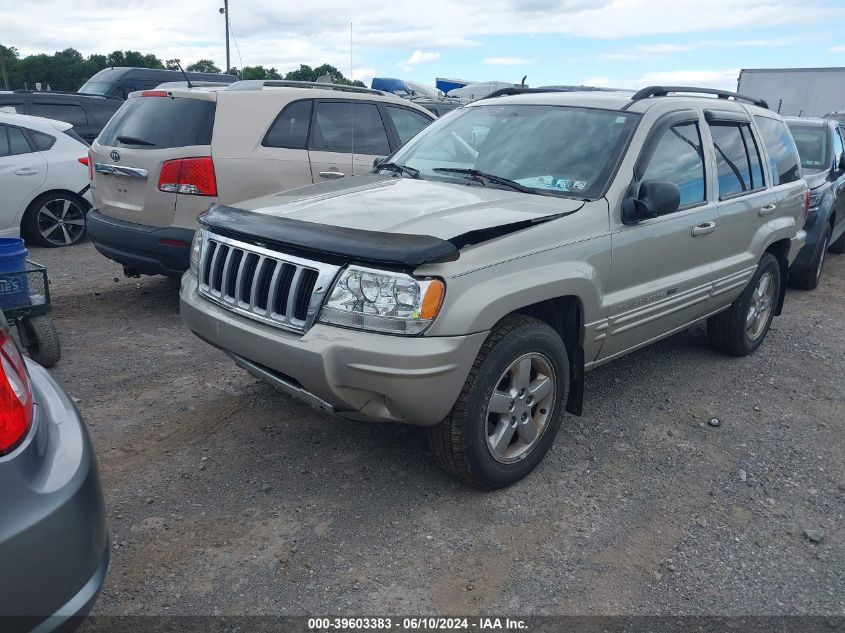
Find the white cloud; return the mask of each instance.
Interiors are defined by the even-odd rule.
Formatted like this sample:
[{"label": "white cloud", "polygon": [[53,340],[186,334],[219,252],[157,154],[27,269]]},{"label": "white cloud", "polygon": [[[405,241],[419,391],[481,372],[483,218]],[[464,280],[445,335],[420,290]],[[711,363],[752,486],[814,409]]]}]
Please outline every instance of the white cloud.
[{"label": "white cloud", "polygon": [[610,81],[607,77],[593,77],[583,82],[583,85],[588,86],[600,87],[609,85]]},{"label": "white cloud", "polygon": [[440,52],[424,52],[420,50],[415,50],[408,59],[397,63],[397,67],[405,73],[409,73],[413,71],[416,65],[434,61],[440,58]]},{"label": "white cloud", "polygon": [[599,55],[600,58],[608,60],[626,61],[637,60],[649,57],[659,57],[668,55],[674,53],[684,52],[693,50],[694,46],[688,45],[658,43],[635,46],[606,53]]},{"label": "white cloud", "polygon": [[526,65],[532,62],[530,59],[519,57],[489,57],[484,59],[484,63],[488,65],[508,66],[521,65]]},{"label": "white cloud", "polygon": [[845,52],[845,45],[839,45],[841,46],[836,46],[827,48],[827,52],[834,53],[841,53]]}]

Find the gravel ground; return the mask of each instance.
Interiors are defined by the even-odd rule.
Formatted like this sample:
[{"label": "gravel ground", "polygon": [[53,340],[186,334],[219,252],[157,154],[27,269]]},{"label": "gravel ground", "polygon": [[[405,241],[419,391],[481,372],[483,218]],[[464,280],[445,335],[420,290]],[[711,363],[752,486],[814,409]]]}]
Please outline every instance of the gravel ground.
[{"label": "gravel ground", "polygon": [[[31,251],[51,272],[55,321],[63,340],[63,360],[51,371],[78,402],[87,420],[99,457],[113,543],[111,568],[95,614],[410,614],[414,613],[627,614],[845,614],[845,433],[845,256],[831,256],[820,289],[810,293],[790,291],[785,309],[757,354],[741,359],[723,357],[709,347],[700,328],[689,331],[589,373],[584,417],[567,417],[551,453],[531,476],[509,489],[485,494],[466,488],[436,469],[418,429],[337,421],[279,394],[241,371],[222,353],[194,338],[179,321],[177,282],[160,278],[124,279],[119,268],[87,244],[68,249]],[[804,530],[820,530],[821,542],[811,542]],[[713,415],[723,420],[717,429],[705,423]]]}]

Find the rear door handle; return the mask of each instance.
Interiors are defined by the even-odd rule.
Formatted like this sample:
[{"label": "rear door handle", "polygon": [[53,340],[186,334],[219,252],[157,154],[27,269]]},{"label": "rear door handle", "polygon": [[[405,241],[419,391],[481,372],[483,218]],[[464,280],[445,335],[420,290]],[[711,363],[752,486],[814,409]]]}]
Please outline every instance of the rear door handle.
[{"label": "rear door handle", "polygon": [[777,204],[772,203],[761,206],[758,212],[759,216],[764,216],[770,214],[777,209]]},{"label": "rear door handle", "polygon": [[712,233],[716,230],[716,221],[709,221],[707,222],[701,223],[693,227],[691,231],[692,236],[696,237]]},{"label": "rear door handle", "polygon": [[38,170],[30,168],[22,168],[15,171],[15,175],[26,176],[36,175],[40,172]]},{"label": "rear door handle", "polygon": [[337,179],[342,178],[346,175],[344,173],[337,171],[320,171],[320,176],[327,179]]}]

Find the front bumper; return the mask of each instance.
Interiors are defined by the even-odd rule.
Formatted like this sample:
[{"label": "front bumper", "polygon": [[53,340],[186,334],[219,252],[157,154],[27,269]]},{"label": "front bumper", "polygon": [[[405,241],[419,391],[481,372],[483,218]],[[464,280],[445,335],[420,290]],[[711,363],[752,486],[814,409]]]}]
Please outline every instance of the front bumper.
[{"label": "front bumper", "polygon": [[183,321],[200,338],[226,351],[247,371],[284,391],[313,405],[348,419],[396,422],[427,426],[437,424],[446,417],[457,399],[487,332],[455,337],[400,337],[341,328],[317,323],[305,334],[288,332],[235,314],[199,296],[196,279],[190,273],[183,276],[180,305]]},{"label": "front bumper", "polygon": [[165,228],[148,226],[116,219],[106,215],[95,209],[91,209],[87,216],[87,230],[98,251],[106,257],[122,264],[129,274],[161,275],[178,277],[188,269],[190,248],[194,233],[191,229],[169,227]]},{"label": "front bumper", "polygon": [[33,426],[26,440],[13,452],[0,458],[0,567],[0,627],[4,631],[45,631],[67,630],[90,610],[103,583],[109,563],[109,550],[104,505],[99,476],[91,444],[81,417],[72,402],[44,369],[35,363],[28,362],[36,408]]}]

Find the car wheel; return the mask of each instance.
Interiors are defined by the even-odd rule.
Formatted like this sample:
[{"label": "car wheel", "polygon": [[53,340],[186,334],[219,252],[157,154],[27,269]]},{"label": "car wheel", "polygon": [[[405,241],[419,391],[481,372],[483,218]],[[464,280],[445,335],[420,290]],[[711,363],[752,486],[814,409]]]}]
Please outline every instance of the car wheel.
[{"label": "car wheel", "polygon": [[38,197],[29,206],[24,216],[22,224],[23,233],[27,239],[40,246],[49,247],[60,247],[74,245],[83,240],[86,234],[86,216],[88,209],[88,204],[81,198],[73,194],[62,192],[51,192]]},{"label": "car wheel", "polygon": [[428,429],[429,444],[435,459],[445,470],[468,484],[481,488],[490,489],[508,486],[523,478],[537,466],[551,446],[560,426],[569,383],[569,364],[565,346],[557,332],[542,321],[523,315],[512,315],[504,319],[494,328],[481,348],[457,401],[448,417],[438,425]]},{"label": "car wheel", "polygon": [[717,348],[726,353],[737,356],[745,356],[756,350],[765,338],[772,321],[781,286],[781,268],[777,259],[771,254],[767,253],[761,259],[753,277],[743,292],[731,305],[728,309],[707,320],[707,335]]},{"label": "car wheel", "polygon": [[843,233],[838,239],[830,244],[829,251],[836,254],[845,254],[845,233]]},{"label": "car wheel", "polygon": [[816,252],[806,268],[791,270],[789,274],[789,281],[790,285],[796,288],[804,290],[812,290],[817,287],[821,277],[830,241],[831,230],[830,225],[826,223],[818,243]]}]

